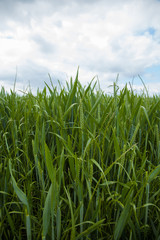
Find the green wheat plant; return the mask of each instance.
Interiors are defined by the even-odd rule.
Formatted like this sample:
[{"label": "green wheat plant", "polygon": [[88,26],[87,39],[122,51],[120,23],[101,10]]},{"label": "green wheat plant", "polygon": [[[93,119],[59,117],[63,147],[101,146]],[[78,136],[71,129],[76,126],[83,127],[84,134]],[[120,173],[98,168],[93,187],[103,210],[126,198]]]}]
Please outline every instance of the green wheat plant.
[{"label": "green wheat plant", "polygon": [[7,93],[3,87],[0,92],[0,239],[11,240],[35,239],[52,240],[103,240],[125,240],[160,239],[160,110],[160,99],[157,95],[150,97],[148,93],[136,94],[131,87],[126,86],[120,91],[117,80],[113,85],[113,95],[107,95],[101,89],[94,78],[86,87],[81,85],[77,71],[76,80],[72,79],[59,89],[51,83],[51,87],[47,83],[42,92],[38,90],[35,96],[31,91],[20,96],[14,91]]}]

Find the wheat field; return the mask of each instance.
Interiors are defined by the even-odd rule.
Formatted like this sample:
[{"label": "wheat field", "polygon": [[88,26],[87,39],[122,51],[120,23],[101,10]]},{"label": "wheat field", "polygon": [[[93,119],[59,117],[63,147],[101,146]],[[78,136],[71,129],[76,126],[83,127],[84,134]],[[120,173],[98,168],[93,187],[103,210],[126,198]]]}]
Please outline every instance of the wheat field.
[{"label": "wheat field", "polygon": [[149,97],[145,91],[139,95],[126,85],[122,90],[118,90],[116,81],[113,85],[113,96],[105,94],[101,89],[97,87],[97,82],[93,79],[86,87],[82,87],[77,73],[75,80],[70,79],[65,87],[61,86],[60,91],[51,81],[51,88],[48,84],[42,91],[37,91],[36,97],[30,92],[20,97],[14,90],[7,93],[3,87],[0,93],[0,239],[11,240],[35,239],[52,240],[113,240],[141,240],[145,239],[152,240],[160,240],[160,102],[160,98],[156,96]]}]

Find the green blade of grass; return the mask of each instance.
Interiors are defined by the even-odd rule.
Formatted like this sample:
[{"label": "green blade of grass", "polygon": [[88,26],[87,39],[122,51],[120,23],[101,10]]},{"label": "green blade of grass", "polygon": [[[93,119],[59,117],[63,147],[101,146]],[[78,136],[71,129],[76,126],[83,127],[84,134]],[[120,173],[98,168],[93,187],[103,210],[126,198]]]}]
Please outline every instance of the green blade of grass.
[{"label": "green blade of grass", "polygon": [[26,222],[27,236],[27,240],[31,240],[32,239],[31,235],[32,237],[31,232],[31,225],[30,214],[30,210],[26,194],[18,187],[16,182],[13,176],[12,171],[12,167],[11,160],[9,160],[9,169],[11,177],[14,190],[16,193],[21,202],[26,206]]},{"label": "green blade of grass", "polygon": [[124,229],[128,219],[131,213],[131,199],[132,201],[134,187],[132,187],[129,192],[127,196],[127,200],[123,210],[117,223],[116,224],[114,232],[114,238],[115,240],[119,240],[121,237],[122,233]]}]

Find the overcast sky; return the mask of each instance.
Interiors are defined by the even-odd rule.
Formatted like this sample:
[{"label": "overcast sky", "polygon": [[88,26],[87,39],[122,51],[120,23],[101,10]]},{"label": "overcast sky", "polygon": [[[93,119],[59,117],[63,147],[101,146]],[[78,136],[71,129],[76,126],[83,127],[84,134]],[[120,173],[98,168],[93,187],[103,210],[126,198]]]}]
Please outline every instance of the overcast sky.
[{"label": "overcast sky", "polygon": [[0,85],[5,87],[6,89],[13,88],[15,76],[17,71],[17,90],[23,90],[30,84],[33,91],[37,88],[41,89],[44,85],[44,81],[49,82],[48,72],[51,75],[53,83],[56,84],[58,79],[64,84],[65,80],[69,80],[70,76],[75,77],[78,66],[80,67],[79,74],[79,80],[84,84],[89,83],[94,76],[98,76],[102,90],[109,92],[108,86],[111,85],[119,73],[119,85],[122,86],[134,78],[133,84],[137,90],[142,89],[142,85],[140,79],[136,76],[140,75],[148,88],[150,93],[160,94],[160,0],[65,0],[0,0]]}]

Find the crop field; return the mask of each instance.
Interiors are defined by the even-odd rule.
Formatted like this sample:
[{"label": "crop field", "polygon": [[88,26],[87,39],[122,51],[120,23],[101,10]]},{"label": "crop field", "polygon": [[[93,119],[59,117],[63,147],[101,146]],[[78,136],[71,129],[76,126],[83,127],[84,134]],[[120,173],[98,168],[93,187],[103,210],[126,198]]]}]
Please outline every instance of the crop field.
[{"label": "crop field", "polygon": [[107,95],[99,88],[97,82],[93,81],[85,87],[80,84],[77,71],[77,77],[59,89],[51,84],[50,88],[47,84],[45,88],[34,96],[31,91],[21,96],[12,90],[8,94],[3,87],[0,92],[0,239],[9,240],[51,240],[145,240],[160,240],[160,97],[156,96],[150,97],[146,91],[141,94],[135,93],[131,87],[125,86],[122,90],[118,90],[117,82],[113,83],[113,95]]}]

